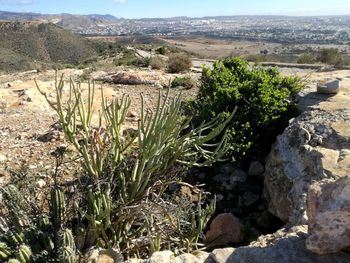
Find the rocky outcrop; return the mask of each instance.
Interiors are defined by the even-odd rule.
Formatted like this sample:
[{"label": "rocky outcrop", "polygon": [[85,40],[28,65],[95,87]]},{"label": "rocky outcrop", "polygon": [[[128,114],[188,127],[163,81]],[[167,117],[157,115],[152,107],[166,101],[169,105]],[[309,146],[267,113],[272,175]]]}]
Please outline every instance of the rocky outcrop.
[{"label": "rocky outcrop", "polygon": [[307,226],[297,226],[290,229],[282,229],[273,234],[259,237],[258,241],[252,243],[248,246],[235,249],[233,248],[219,249],[213,251],[205,262],[206,263],[246,263],[250,262],[253,263],[257,262],[262,263],[274,263],[278,262],[289,263],[293,263],[297,262],[304,263],[337,263],[350,262],[350,254],[341,252],[337,254],[333,254],[325,256],[318,255],[309,251],[305,247],[305,240],[307,236],[308,229]]},{"label": "rocky outcrop", "polygon": [[101,81],[109,83],[125,85],[157,85],[161,87],[165,86],[169,84],[169,80],[157,72],[153,71],[117,71],[119,72],[112,73],[100,72],[96,72],[92,74],[92,78],[95,80]]},{"label": "rocky outcrop", "polygon": [[327,179],[320,182],[315,182],[310,188],[308,195],[308,208],[307,212],[309,221],[309,231],[310,235],[307,240],[306,245],[308,249],[318,254],[323,254],[336,253],[344,249],[350,250],[350,176],[347,176],[336,181]]},{"label": "rocky outcrop", "polygon": [[307,192],[311,182],[318,181],[329,178],[338,178],[349,175],[350,151],[350,110],[346,110],[326,111],[318,109],[313,111],[303,113],[300,117],[293,121],[283,134],[278,137],[266,162],[265,178],[264,185],[264,195],[268,202],[270,212],[291,225],[307,224],[306,205]]},{"label": "rocky outcrop", "polygon": [[306,249],[305,245],[305,241],[308,235],[308,227],[304,225],[302,226],[298,226],[287,229],[282,229],[273,234],[262,236],[255,242],[252,242],[249,246],[237,248],[231,248],[217,249],[210,253],[202,252],[195,252],[192,254],[185,254],[175,257],[173,253],[169,251],[158,252],[154,253],[150,259],[146,260],[130,260],[126,263],[257,263],[278,263],[276,262],[291,263],[299,262],[302,263],[339,263],[350,262],[350,253],[340,252],[336,254],[324,255],[318,255]]}]

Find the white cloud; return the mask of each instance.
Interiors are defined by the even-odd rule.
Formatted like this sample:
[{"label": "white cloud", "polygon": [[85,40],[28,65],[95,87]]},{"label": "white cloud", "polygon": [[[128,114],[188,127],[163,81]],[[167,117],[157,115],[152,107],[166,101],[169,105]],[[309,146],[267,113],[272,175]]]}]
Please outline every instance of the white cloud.
[{"label": "white cloud", "polygon": [[128,0],[113,0],[114,3],[124,3]]}]

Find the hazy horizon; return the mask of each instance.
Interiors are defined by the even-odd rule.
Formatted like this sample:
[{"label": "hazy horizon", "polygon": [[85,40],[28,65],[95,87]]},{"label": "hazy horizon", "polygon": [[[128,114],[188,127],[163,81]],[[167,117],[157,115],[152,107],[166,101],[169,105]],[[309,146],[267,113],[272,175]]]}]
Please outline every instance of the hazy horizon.
[{"label": "hazy horizon", "polygon": [[109,14],[119,18],[164,18],[185,16],[198,18],[208,16],[323,16],[350,15],[350,3],[346,0],[335,0],[331,2],[325,1],[308,0],[304,1],[300,0],[296,0],[292,2],[283,2],[275,0],[268,0],[264,1],[254,0],[248,0],[243,2],[224,0],[195,0],[191,1],[185,0],[178,0],[175,2],[167,2],[160,0],[84,0],[69,1],[67,0],[57,1],[33,0],[0,0],[0,10],[11,12],[28,12],[46,14],[57,14],[66,13],[79,15],[98,14],[102,15]]}]

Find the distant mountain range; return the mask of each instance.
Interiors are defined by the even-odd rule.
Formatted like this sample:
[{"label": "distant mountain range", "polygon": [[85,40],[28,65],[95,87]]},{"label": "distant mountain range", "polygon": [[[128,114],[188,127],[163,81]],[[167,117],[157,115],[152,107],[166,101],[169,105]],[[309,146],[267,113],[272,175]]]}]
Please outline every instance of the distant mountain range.
[{"label": "distant mountain range", "polygon": [[60,14],[54,15],[35,13],[18,13],[14,12],[0,11],[0,20],[21,21],[35,21],[48,22],[56,24],[66,29],[73,31],[77,31],[81,29],[102,26],[106,26],[119,20],[119,19],[111,15],[101,15],[97,14],[85,15]]}]

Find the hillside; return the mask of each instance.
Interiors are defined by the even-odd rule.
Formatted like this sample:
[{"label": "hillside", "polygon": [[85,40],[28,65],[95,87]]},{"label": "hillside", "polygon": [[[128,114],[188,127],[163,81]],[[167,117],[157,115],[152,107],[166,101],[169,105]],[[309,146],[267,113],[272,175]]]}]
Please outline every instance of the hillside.
[{"label": "hillside", "polygon": [[0,35],[2,36],[0,42],[0,71],[5,72],[11,72],[17,70],[25,70],[32,69],[39,64],[50,64],[54,63],[71,64],[78,64],[97,56],[96,48],[93,43],[77,35],[71,33],[54,24],[37,22],[0,22]]}]

